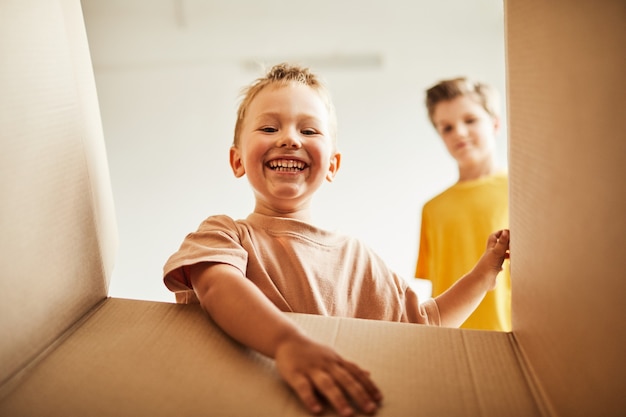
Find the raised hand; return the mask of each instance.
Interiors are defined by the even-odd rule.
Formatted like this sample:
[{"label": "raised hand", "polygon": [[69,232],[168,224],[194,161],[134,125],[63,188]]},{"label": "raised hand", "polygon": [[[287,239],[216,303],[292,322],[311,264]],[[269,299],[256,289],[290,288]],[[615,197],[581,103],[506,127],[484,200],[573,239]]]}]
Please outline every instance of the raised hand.
[{"label": "raised hand", "polygon": [[509,248],[510,238],[510,233],[508,229],[503,229],[491,234],[488,239],[485,253],[484,253],[474,269],[492,278],[490,282],[490,289],[495,289],[496,281],[497,274],[501,271],[504,260],[510,258],[510,252]]}]

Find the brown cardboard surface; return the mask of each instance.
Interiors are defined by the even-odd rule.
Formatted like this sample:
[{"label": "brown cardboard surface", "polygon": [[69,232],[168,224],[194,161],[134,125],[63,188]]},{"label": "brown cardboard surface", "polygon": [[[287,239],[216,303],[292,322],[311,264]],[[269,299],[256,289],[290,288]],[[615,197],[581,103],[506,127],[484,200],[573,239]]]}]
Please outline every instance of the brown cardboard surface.
[{"label": "brown cardboard surface", "polygon": [[107,296],[107,277],[112,265],[116,230],[112,218],[112,202],[95,88],[79,1],[30,1],[0,1],[0,55],[2,59],[0,75],[0,203],[0,252],[3,258],[0,285],[0,394],[5,381],[33,360],[95,304]]},{"label": "brown cardboard surface", "polygon": [[[509,120],[513,301],[513,330],[511,334],[290,314],[305,330],[371,371],[386,397],[380,416],[432,415],[531,416],[625,415],[626,399],[621,390],[626,373],[625,281],[626,197],[622,186],[626,173],[626,70],[624,49],[626,5],[622,0],[572,1],[507,0],[506,11]],[[0,1],[0,56],[5,57],[0,74],[0,117],[2,148],[0,155],[0,252],[3,258],[0,280],[0,416],[250,415],[285,416],[307,415],[296,399],[277,376],[272,361],[238,345],[216,328],[199,307],[105,298],[116,242],[105,153],[79,0]]]},{"label": "brown cardboard surface", "polygon": [[[239,345],[219,330],[198,305],[183,305],[108,298],[59,346],[37,365],[14,391],[0,403],[0,416],[60,416],[83,415],[112,416],[288,416],[309,415],[277,375],[272,361]],[[511,336],[504,333],[438,328],[406,324],[294,314],[289,315],[312,336],[334,346],[342,353],[370,370],[386,396],[380,416],[401,416],[414,414],[455,416],[468,415],[497,416],[517,416],[540,415],[515,353]]]},{"label": "brown cardboard surface", "polygon": [[626,415],[626,396],[622,390],[626,381],[626,302],[626,253],[626,3],[622,0],[585,1],[523,1],[505,1],[507,53],[510,162],[511,255],[513,330],[553,414],[565,416]]}]

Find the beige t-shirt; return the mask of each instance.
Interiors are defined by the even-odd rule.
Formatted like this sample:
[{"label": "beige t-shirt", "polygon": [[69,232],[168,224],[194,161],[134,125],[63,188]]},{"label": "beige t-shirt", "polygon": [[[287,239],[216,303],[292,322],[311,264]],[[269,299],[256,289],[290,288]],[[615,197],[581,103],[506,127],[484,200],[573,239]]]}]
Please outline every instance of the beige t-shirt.
[{"label": "beige t-shirt", "polygon": [[170,257],[164,267],[164,284],[176,294],[177,303],[197,302],[185,267],[201,262],[214,262],[232,265],[259,287],[266,296],[282,311],[334,316],[409,322],[433,325],[440,325],[439,311],[435,301],[430,299],[420,305],[417,296],[403,279],[388,268],[379,256],[357,239],[322,229],[298,220],[266,216],[254,213],[243,220],[234,220],[224,215],[213,216],[206,219],[195,232],[188,235],[177,252]]}]

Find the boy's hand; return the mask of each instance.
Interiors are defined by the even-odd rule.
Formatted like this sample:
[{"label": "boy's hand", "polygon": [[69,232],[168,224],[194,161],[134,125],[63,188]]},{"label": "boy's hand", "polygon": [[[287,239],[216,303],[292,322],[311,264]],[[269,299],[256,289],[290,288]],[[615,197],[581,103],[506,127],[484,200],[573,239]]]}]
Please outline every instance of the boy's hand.
[{"label": "boy's hand", "polygon": [[497,275],[501,270],[505,259],[509,259],[510,255],[509,248],[509,243],[510,237],[508,229],[503,229],[489,235],[486,250],[476,266],[476,268],[481,270],[486,275],[492,278],[490,289],[494,289],[496,284],[496,279]]},{"label": "boy's hand", "polygon": [[509,229],[504,229],[489,235],[486,250],[471,271],[458,280],[447,290],[435,299],[439,308],[440,313],[441,327],[460,327],[478,306],[488,291],[495,289],[497,277],[502,268],[504,260],[509,258]]},{"label": "boy's hand", "polygon": [[281,376],[295,392],[309,411],[315,414],[322,412],[323,407],[317,394],[325,398],[337,412],[341,416],[354,416],[353,402],[362,412],[369,414],[375,413],[382,398],[382,394],[370,378],[369,373],[339,356],[333,349],[313,341],[305,337],[297,337],[283,342],[276,351],[275,358],[277,368]]},{"label": "boy's hand", "polygon": [[228,334],[236,340],[266,356],[274,358],[278,372],[312,413],[319,413],[324,409],[317,394],[327,400],[340,416],[350,416],[355,414],[351,404],[355,404],[361,411],[370,414],[375,412],[382,397],[379,390],[371,380],[368,373],[354,364],[343,359],[331,348],[316,342],[309,338],[266,297],[256,285],[249,280],[236,268],[230,265],[202,263],[190,267],[189,272],[191,283],[202,305],[216,323]]}]

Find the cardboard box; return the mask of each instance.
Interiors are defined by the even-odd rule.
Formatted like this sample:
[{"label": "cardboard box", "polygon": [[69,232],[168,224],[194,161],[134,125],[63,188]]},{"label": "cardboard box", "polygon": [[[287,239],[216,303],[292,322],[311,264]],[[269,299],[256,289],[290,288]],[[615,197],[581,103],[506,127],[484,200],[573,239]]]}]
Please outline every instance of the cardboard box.
[{"label": "cardboard box", "polygon": [[[396,323],[290,314],[305,330],[371,371],[387,397],[379,416],[626,416],[626,395],[622,393],[626,372],[626,302],[626,214],[626,53],[626,3],[620,0],[574,1],[507,0],[505,4],[509,106],[513,307],[513,332],[507,333],[438,328]],[[277,375],[272,361],[237,344],[218,329],[198,306],[108,298],[108,282],[116,251],[115,220],[95,88],[79,0],[0,2],[0,120],[2,145],[0,155],[0,247],[3,259],[0,283],[0,416],[296,416],[308,414]]]}]

